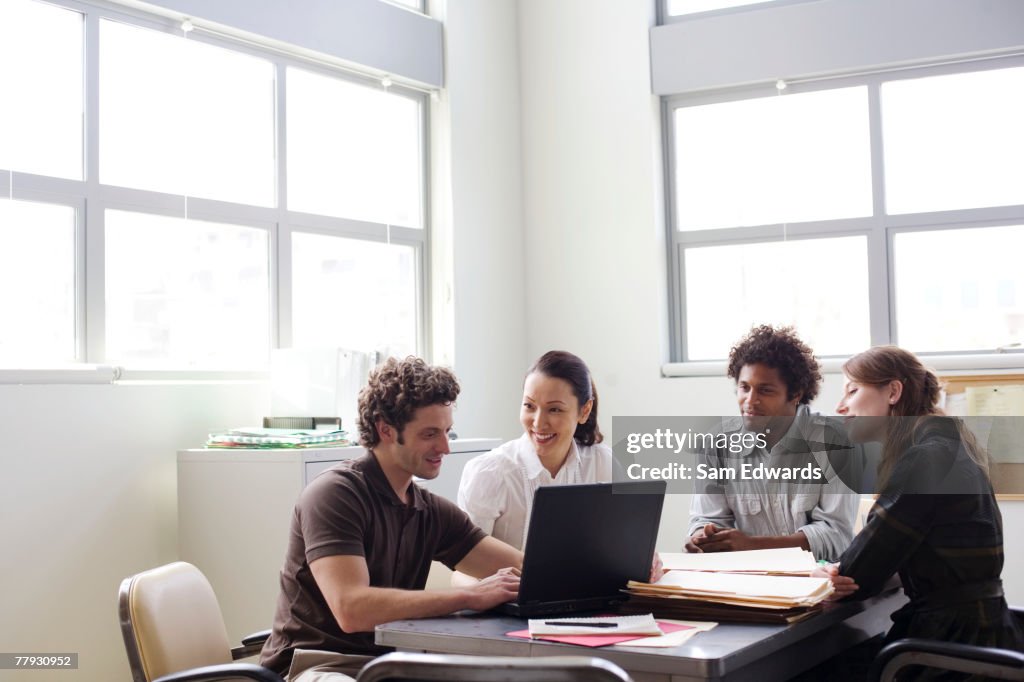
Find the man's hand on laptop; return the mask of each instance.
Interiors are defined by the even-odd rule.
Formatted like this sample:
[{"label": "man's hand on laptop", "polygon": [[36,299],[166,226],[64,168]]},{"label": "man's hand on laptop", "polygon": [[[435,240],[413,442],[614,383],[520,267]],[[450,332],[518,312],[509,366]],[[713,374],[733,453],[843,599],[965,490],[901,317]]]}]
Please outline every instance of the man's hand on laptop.
[{"label": "man's hand on laptop", "polygon": [[489,609],[503,603],[514,600],[518,595],[520,580],[520,572],[518,568],[512,567],[506,567],[472,585],[465,588],[468,597],[467,608],[474,610],[481,611]]}]

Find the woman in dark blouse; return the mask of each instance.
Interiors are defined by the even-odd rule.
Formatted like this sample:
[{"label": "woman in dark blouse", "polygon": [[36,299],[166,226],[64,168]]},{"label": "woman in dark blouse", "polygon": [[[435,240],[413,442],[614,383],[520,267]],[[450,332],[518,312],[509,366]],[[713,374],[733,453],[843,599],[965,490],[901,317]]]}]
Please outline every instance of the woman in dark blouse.
[{"label": "woman in dark blouse", "polygon": [[836,563],[821,571],[832,579],[838,598],[863,599],[878,593],[893,573],[898,573],[910,602],[894,614],[886,642],[907,636],[1024,650],[1024,638],[1007,607],[1000,578],[1004,559],[1001,515],[990,484],[988,458],[960,419],[945,416],[937,406],[940,390],[938,380],[913,354],[892,346],[874,347],[849,359],[844,365],[845,385],[837,411],[846,417],[851,441],[882,441],[883,454],[879,469],[879,495],[864,527]]}]

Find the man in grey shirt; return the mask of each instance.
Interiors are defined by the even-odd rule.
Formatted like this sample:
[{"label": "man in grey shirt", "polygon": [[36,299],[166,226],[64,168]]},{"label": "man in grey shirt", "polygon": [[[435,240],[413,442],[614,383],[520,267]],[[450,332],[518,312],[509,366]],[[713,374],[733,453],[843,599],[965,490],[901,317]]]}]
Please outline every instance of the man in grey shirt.
[{"label": "man in grey shirt", "polygon": [[[708,481],[701,493],[693,495],[686,551],[706,552],[795,547],[811,551],[816,559],[835,560],[851,542],[859,496],[842,482],[830,462],[850,452],[843,433],[831,420],[812,414],[807,406],[818,393],[821,380],[820,368],[809,347],[801,341],[791,327],[774,328],[765,324],[754,328],[730,350],[728,376],[735,381],[740,417],[725,425],[725,433],[747,432],[761,435],[764,447],[752,446],[737,452],[719,447],[705,452],[699,461],[719,471],[745,472],[749,474]],[[794,477],[767,479],[750,475],[752,471],[788,469]]]}]

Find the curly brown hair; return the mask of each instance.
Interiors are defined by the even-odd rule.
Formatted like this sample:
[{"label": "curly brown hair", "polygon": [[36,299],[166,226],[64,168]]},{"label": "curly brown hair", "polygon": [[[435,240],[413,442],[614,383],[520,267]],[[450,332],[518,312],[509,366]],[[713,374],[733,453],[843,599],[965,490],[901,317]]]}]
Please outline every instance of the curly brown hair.
[{"label": "curly brown hair", "polygon": [[414,418],[415,411],[419,408],[439,404],[448,405],[454,403],[460,391],[460,387],[452,371],[443,367],[430,366],[421,358],[410,356],[402,360],[389,358],[370,373],[367,385],[361,389],[358,399],[358,425],[361,444],[368,449],[376,446],[381,440],[375,424],[380,420],[396,429],[401,444],[404,427]]},{"label": "curly brown hair", "polygon": [[793,326],[774,327],[770,325],[755,326],[730,350],[728,362],[728,376],[737,382],[742,367],[747,365],[762,364],[777,370],[787,387],[787,399],[792,400],[797,394],[801,394],[800,404],[808,404],[817,396],[822,378],[820,367],[811,350],[798,336]]}]

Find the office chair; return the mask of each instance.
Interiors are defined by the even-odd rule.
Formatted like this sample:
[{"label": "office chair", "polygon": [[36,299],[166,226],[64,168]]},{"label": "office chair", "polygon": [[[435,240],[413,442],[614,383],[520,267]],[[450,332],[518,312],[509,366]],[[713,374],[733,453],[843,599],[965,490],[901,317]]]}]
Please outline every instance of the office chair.
[{"label": "office chair", "polygon": [[219,605],[210,583],[198,568],[185,562],[175,562],[131,576],[122,582],[119,592],[119,619],[134,682],[183,682],[245,678],[265,682],[283,682],[281,677],[269,669],[249,663],[235,663],[236,659],[258,654],[270,630],[247,636],[240,647],[230,647]]},{"label": "office chair", "polygon": [[855,535],[861,531],[866,523],[867,518],[875,503],[875,496],[862,496],[859,501],[858,509],[853,529]]},{"label": "office chair", "polygon": [[[890,682],[898,678],[899,673],[906,668],[917,666],[960,672],[987,677],[1011,680],[1024,680],[1024,652],[1005,649],[914,638],[906,638],[895,641],[883,648],[872,665],[868,679]],[[1024,607],[1011,607],[1011,611],[1018,622],[1024,624]]]},{"label": "office chair", "polygon": [[615,663],[598,658],[579,656],[561,656],[530,658],[495,656],[475,656],[411,653],[390,653],[373,660],[358,673],[357,682],[621,682],[632,682],[631,677]]}]

